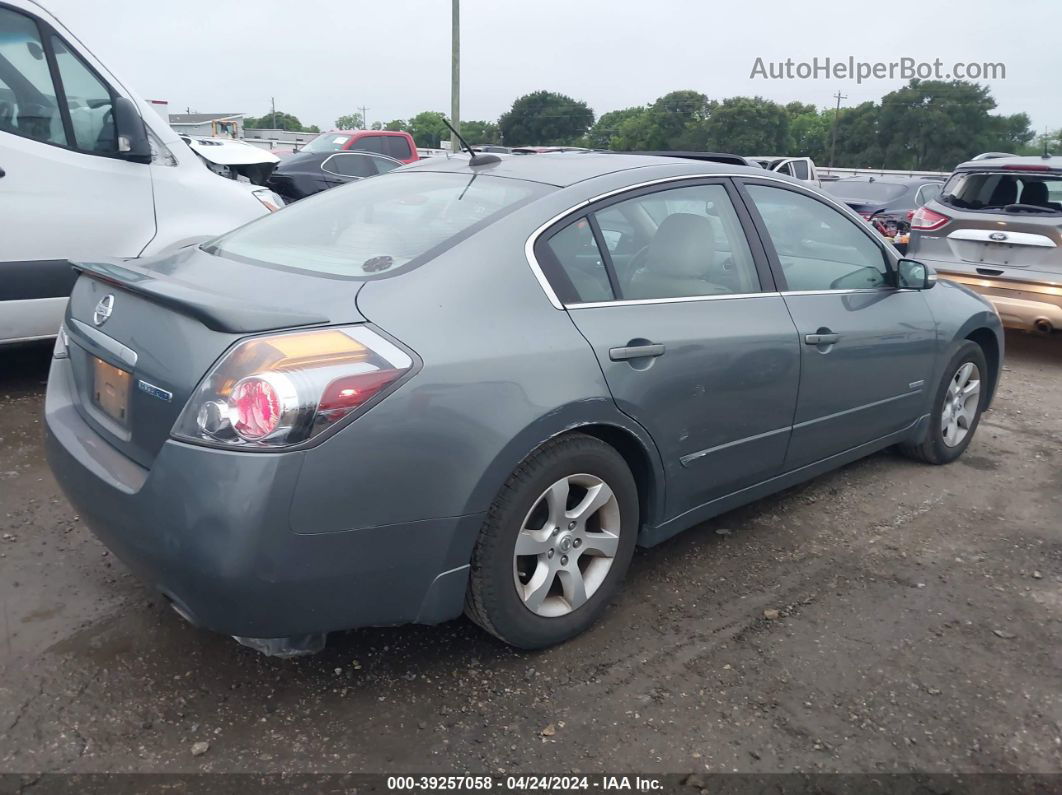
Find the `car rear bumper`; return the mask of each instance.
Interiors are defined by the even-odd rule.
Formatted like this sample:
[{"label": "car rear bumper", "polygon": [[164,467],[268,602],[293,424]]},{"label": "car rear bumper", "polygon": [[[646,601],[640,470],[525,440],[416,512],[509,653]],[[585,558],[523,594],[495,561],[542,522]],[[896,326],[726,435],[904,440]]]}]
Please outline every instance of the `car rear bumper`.
[{"label": "car rear bumper", "polygon": [[82,420],[72,400],[70,369],[66,359],[52,363],[45,408],[46,453],[51,468],[71,503],[98,538],[139,576],[174,602],[179,611],[194,623],[225,634],[255,638],[277,638],[366,626],[414,622],[435,623],[460,615],[468,571],[465,539],[479,531],[483,514],[314,534],[293,533],[289,513],[303,460],[314,451],[274,454],[239,453],[167,441],[148,471],[119,453]]},{"label": "car rear bumper", "polygon": [[924,260],[936,269],[940,277],[966,285],[989,300],[995,307],[1005,327],[1024,330],[1045,332],[1062,329],[1062,286],[1038,281],[1019,281],[965,273],[949,270],[947,263],[937,263],[930,260]]}]

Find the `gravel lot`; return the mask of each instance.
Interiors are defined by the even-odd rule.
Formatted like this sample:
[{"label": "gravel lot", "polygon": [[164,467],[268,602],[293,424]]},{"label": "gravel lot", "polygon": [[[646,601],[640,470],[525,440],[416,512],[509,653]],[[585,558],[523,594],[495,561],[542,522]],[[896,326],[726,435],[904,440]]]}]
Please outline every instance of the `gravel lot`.
[{"label": "gravel lot", "polygon": [[964,459],[948,467],[928,467],[885,453],[729,514],[637,555],[623,593],[598,627],[563,647],[534,654],[513,652],[462,619],[443,626],[361,630],[333,636],[322,655],[290,661],[269,659],[184,623],[89,534],[64,500],[42,458],[41,418],[49,345],[0,352],[0,772],[141,771],[591,772],[821,771],[1062,772],[1062,340],[1011,335],[1000,395]]}]

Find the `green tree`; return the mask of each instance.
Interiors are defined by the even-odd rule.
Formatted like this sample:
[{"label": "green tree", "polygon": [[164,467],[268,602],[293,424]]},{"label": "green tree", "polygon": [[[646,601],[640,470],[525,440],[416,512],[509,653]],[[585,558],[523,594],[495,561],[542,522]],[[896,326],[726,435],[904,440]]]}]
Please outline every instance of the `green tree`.
[{"label": "green tree", "polygon": [[562,94],[546,91],[538,91],[518,98],[513,103],[512,108],[501,116],[498,123],[504,143],[511,146],[524,144],[529,145],[562,145],[572,143],[582,138],[594,123],[594,113],[585,103]]},{"label": "green tree", "polygon": [[487,121],[465,121],[461,123],[460,131],[463,137],[467,140],[470,145],[485,144],[498,144],[501,140],[500,127],[496,123]]},{"label": "green tree", "polygon": [[[839,167],[858,168],[885,168],[884,154],[879,138],[880,106],[868,101],[853,108],[842,108],[837,115],[836,142],[836,152],[833,164]],[[829,110],[823,115],[829,118],[831,126],[831,142],[833,134],[832,129],[834,110]],[[822,163],[829,163],[828,148],[827,156],[823,156]]]},{"label": "green tree", "polygon": [[403,119],[395,119],[384,124],[382,129],[389,131],[406,131],[409,125],[407,121]]},{"label": "green tree", "polygon": [[335,120],[335,129],[344,130],[364,129],[364,121],[360,113],[354,112],[341,116]]},{"label": "green tree", "polygon": [[442,139],[449,138],[450,133],[444,122],[444,114],[436,111],[424,111],[409,119],[406,129],[413,137],[417,147],[438,148]]},{"label": "green tree", "polygon": [[925,81],[914,79],[906,86],[883,97],[881,103],[879,130],[880,140],[888,167],[933,170],[946,170],[986,149],[1012,147],[1032,139],[1027,116],[1001,117],[990,114],[997,106],[987,86],[960,80],[942,81]]},{"label": "green tree", "polygon": [[278,111],[274,114],[270,112],[258,117],[248,116],[244,118],[243,125],[245,129],[278,129],[292,131],[310,131],[304,127],[296,116]]},{"label": "green tree", "polygon": [[790,142],[789,131],[789,117],[785,108],[775,102],[759,97],[739,97],[727,98],[713,108],[705,126],[708,147],[720,151],[746,155],[769,154],[787,154]]},{"label": "green tree", "polygon": [[633,108],[622,111],[615,124],[615,132],[610,136],[609,147],[619,150],[704,150],[707,139],[706,125],[716,105],[703,94],[692,90],[680,90],[665,94],[643,109]]},{"label": "green tree", "polygon": [[790,117],[789,126],[789,136],[790,142],[786,149],[790,154],[810,157],[818,163],[825,165],[827,161],[833,112],[831,111],[820,113],[812,106],[799,103],[789,103],[785,108]]},{"label": "green tree", "polygon": [[651,121],[652,135],[645,148],[652,150],[705,150],[708,136],[707,125],[718,104],[708,99],[704,94],[691,90],[678,90],[667,94],[657,99],[649,108],[649,114]]},{"label": "green tree", "polygon": [[[982,151],[998,151],[1011,152],[1017,154],[1028,150],[1036,137],[1031,127],[1031,120],[1025,112],[1004,116],[991,116],[989,128],[982,142]],[[1035,153],[1042,153],[1042,143],[1039,148]]]},{"label": "green tree", "polygon": [[629,119],[635,118],[646,112],[645,106],[637,106],[624,109],[611,111],[604,114],[598,119],[587,134],[587,144],[590,148],[599,149],[617,149],[614,143],[618,138],[621,124]]}]

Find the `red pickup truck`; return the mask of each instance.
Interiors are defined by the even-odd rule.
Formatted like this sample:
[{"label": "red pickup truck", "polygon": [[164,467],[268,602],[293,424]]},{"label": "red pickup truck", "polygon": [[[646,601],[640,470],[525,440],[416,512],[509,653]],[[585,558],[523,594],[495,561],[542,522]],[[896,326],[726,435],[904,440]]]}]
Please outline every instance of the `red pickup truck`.
[{"label": "red pickup truck", "polygon": [[322,133],[308,143],[299,151],[304,152],[332,152],[356,150],[385,155],[406,164],[414,162],[419,159],[415,142],[409,133],[400,131],[351,130],[349,131],[331,131]]}]

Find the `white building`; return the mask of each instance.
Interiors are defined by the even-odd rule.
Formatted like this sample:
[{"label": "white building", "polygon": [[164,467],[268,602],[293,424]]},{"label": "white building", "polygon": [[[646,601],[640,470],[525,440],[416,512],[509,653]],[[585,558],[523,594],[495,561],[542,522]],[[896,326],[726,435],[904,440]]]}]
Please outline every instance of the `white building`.
[{"label": "white building", "polygon": [[168,121],[171,127],[179,134],[194,136],[215,137],[229,137],[235,139],[243,138],[243,121],[246,113],[194,113],[174,114],[170,113]]}]

